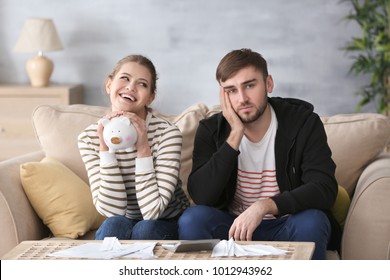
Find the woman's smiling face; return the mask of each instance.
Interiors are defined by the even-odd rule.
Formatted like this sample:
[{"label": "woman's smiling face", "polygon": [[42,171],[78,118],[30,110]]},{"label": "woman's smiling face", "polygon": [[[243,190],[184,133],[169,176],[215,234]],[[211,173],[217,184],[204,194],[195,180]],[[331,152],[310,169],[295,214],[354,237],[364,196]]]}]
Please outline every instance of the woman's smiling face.
[{"label": "woman's smiling face", "polygon": [[112,79],[107,79],[106,84],[106,90],[109,95],[112,106],[112,111],[123,111],[132,112],[144,119],[146,118],[146,107],[151,104],[155,97],[155,95],[151,89],[151,83],[152,77],[150,71],[144,66],[135,62],[128,62],[123,64]]}]

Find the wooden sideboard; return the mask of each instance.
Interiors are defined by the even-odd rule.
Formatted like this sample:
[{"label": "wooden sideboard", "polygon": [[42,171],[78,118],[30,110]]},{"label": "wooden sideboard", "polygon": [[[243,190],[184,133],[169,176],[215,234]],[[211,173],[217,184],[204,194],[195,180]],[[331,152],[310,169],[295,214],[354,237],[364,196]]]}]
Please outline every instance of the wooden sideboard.
[{"label": "wooden sideboard", "polygon": [[83,103],[83,88],[81,84],[58,85],[50,85],[47,87],[32,87],[27,85],[7,84],[0,84],[0,161],[16,156],[35,151],[40,149],[39,143],[36,139],[32,123],[32,113],[37,106],[45,104],[79,104]]}]

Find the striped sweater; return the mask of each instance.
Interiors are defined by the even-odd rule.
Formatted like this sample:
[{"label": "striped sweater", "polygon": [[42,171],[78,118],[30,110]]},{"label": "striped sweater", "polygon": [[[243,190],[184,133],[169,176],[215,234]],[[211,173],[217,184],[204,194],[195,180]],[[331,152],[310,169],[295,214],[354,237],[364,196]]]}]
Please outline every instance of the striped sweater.
[{"label": "striped sweater", "polygon": [[152,157],[136,158],[137,152],[134,148],[118,150],[114,154],[99,151],[99,138],[97,132],[97,123],[90,125],[78,136],[78,144],[81,156],[87,171],[94,204],[98,212],[107,217],[116,216],[124,216],[136,220],[167,219],[177,217],[189,206],[189,201],[181,187],[181,182],[179,176],[182,141],[182,136],[179,129],[167,121],[157,117],[149,111],[146,120],[148,131],[148,139],[152,153]]}]

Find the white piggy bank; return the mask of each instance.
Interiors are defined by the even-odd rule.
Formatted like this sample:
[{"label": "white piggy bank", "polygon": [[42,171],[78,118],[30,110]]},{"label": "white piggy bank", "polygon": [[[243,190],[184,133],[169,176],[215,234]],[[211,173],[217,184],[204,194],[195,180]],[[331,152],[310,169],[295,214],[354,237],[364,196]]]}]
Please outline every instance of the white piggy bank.
[{"label": "white piggy bank", "polygon": [[120,117],[116,117],[111,119],[111,120],[104,118],[100,120],[104,128],[103,133],[103,137],[106,144],[109,148],[109,153],[115,153],[115,150],[128,148],[134,146],[137,140],[137,134],[136,130],[128,118],[122,116]]}]

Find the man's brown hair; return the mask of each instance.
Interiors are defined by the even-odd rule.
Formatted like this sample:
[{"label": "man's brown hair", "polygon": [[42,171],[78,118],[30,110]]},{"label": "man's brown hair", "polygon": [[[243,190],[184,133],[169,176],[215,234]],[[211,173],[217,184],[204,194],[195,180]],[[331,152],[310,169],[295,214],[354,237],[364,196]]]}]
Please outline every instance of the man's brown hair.
[{"label": "man's brown hair", "polygon": [[228,79],[234,75],[240,70],[248,66],[252,66],[263,74],[265,81],[268,76],[267,62],[262,56],[262,55],[258,53],[251,50],[252,49],[242,48],[244,49],[234,50],[225,55],[220,62],[217,68],[216,73],[216,78],[219,83],[224,82]]}]

